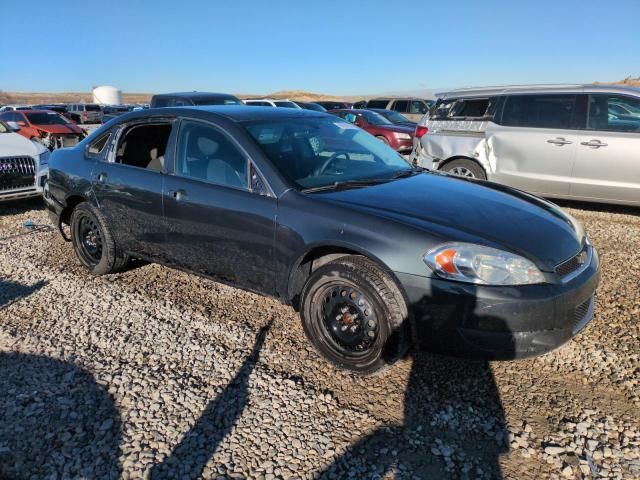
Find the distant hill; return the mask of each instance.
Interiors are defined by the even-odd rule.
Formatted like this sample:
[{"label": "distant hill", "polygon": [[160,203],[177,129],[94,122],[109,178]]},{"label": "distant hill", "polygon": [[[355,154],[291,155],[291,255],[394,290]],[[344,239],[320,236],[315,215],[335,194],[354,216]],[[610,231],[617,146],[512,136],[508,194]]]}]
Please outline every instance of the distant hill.
[{"label": "distant hill", "polygon": [[607,84],[622,85],[629,86],[640,87],[640,77],[636,77],[628,76],[630,77],[626,77],[624,80],[613,82],[595,82],[593,83],[600,84]]}]

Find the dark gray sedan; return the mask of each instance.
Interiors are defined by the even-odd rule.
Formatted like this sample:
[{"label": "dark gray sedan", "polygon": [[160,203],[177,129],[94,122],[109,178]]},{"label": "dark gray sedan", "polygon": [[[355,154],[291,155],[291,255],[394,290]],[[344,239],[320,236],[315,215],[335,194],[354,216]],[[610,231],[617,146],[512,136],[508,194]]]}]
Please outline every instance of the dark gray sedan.
[{"label": "dark gray sedan", "polygon": [[592,317],[599,272],[598,256],[579,223],[551,203],[508,187],[413,169],[400,155],[364,131],[332,115],[303,110],[222,106],[152,109],[123,115],[105,125],[75,147],[53,152],[44,197],[54,223],[69,225],[74,249],[83,265],[97,275],[122,270],[133,257],[183,269],[241,288],[275,297],[300,311],[304,330],[319,353],[336,365],[363,373],[375,371],[404,354],[410,344],[452,354],[509,359],[544,353],[565,342],[583,328]]}]

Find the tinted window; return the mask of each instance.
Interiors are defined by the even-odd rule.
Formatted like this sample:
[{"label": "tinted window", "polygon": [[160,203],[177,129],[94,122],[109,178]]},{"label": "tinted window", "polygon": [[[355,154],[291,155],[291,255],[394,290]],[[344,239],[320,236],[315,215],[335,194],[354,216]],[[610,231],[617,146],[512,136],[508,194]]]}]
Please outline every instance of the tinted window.
[{"label": "tinted window", "polygon": [[234,97],[210,97],[208,98],[203,98],[195,100],[193,104],[196,105],[242,105],[242,102],[238,99]]},{"label": "tinted window", "polygon": [[168,98],[166,97],[154,97],[152,100],[152,107],[166,107],[168,104]]},{"label": "tinted window", "polygon": [[403,100],[399,100],[395,101],[392,107],[393,110],[399,112],[404,113],[408,111],[409,107],[409,101]]},{"label": "tinted window", "polygon": [[502,125],[543,128],[553,128],[568,129],[573,128],[577,99],[577,95],[559,95],[516,95],[507,97],[503,111],[502,120]]},{"label": "tinted window", "polygon": [[386,109],[389,102],[388,100],[369,100],[367,103],[367,108],[379,108]]},{"label": "tinted window", "polygon": [[85,110],[88,111],[101,111],[100,106],[98,105],[92,104],[88,104],[90,105],[85,105]]},{"label": "tinted window", "polygon": [[30,113],[26,115],[30,122],[35,125],[66,125],[69,123],[65,118],[60,115],[56,113]]},{"label": "tinted window", "polygon": [[632,97],[609,95],[589,95],[588,129],[616,131],[640,131],[640,99]]},{"label": "tinted window", "polygon": [[298,106],[292,102],[290,101],[276,101],[274,102],[276,106],[276,107],[285,108],[298,108]]},{"label": "tinted window", "polygon": [[214,127],[197,122],[189,121],[183,121],[180,130],[178,144],[178,153],[176,161],[176,175],[207,181],[218,184],[246,189],[248,185],[247,170],[247,161],[245,157],[226,135]]},{"label": "tinted window", "polygon": [[164,157],[171,130],[171,124],[150,124],[148,125],[137,125],[128,127],[119,139],[116,154],[115,162],[126,165],[157,171],[161,171],[164,164]]},{"label": "tinted window", "polygon": [[272,106],[269,102],[261,101],[249,101],[245,104],[249,105],[258,106]]},{"label": "tinted window", "polygon": [[465,117],[480,118],[485,116],[489,103],[489,99],[468,99],[464,100],[461,100],[455,103],[449,115],[452,117]]}]

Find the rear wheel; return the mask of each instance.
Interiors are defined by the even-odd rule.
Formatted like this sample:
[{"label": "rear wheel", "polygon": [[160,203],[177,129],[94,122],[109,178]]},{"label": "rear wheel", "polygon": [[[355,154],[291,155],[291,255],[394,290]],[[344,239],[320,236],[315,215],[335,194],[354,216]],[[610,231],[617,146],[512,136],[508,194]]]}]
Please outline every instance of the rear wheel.
[{"label": "rear wheel", "polygon": [[407,315],[406,304],[392,277],[373,262],[362,256],[346,256],[321,266],[309,278],[302,292],[301,313],[304,330],[309,340],[323,357],[335,365],[362,374],[373,373],[388,365],[405,353],[408,345],[407,326],[405,322]]},{"label": "rear wheel", "polygon": [[484,180],[487,178],[484,169],[477,163],[471,160],[463,159],[459,159],[450,162],[444,165],[441,170],[455,175],[470,178],[474,178]]},{"label": "rear wheel", "polygon": [[75,252],[82,264],[92,273],[98,275],[119,272],[127,265],[129,258],[119,250],[100,212],[88,203],[84,202],[76,206],[71,215],[71,237]]}]

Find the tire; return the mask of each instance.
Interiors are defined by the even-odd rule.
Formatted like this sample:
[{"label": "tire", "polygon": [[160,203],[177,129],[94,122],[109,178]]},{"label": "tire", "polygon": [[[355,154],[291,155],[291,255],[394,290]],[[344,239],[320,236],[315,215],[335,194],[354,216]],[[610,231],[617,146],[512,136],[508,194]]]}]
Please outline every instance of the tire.
[{"label": "tire", "polygon": [[382,136],[376,136],[377,139],[381,141],[387,145],[389,145],[389,142],[386,137]]},{"label": "tire", "polygon": [[94,275],[100,275],[119,272],[125,268],[129,261],[129,257],[120,251],[100,211],[88,203],[84,202],[77,205],[71,215],[71,238],[75,253],[82,264]]},{"label": "tire", "polygon": [[345,256],[323,265],[311,274],[302,291],[300,313],[305,334],[319,354],[335,366],[361,374],[369,374],[379,371],[402,356],[408,348],[408,327],[406,302],[392,277],[375,263],[362,256]]},{"label": "tire", "polygon": [[487,179],[485,171],[479,164],[472,160],[464,159],[458,159],[447,163],[440,169],[451,174],[468,178],[473,178],[483,180]]}]

